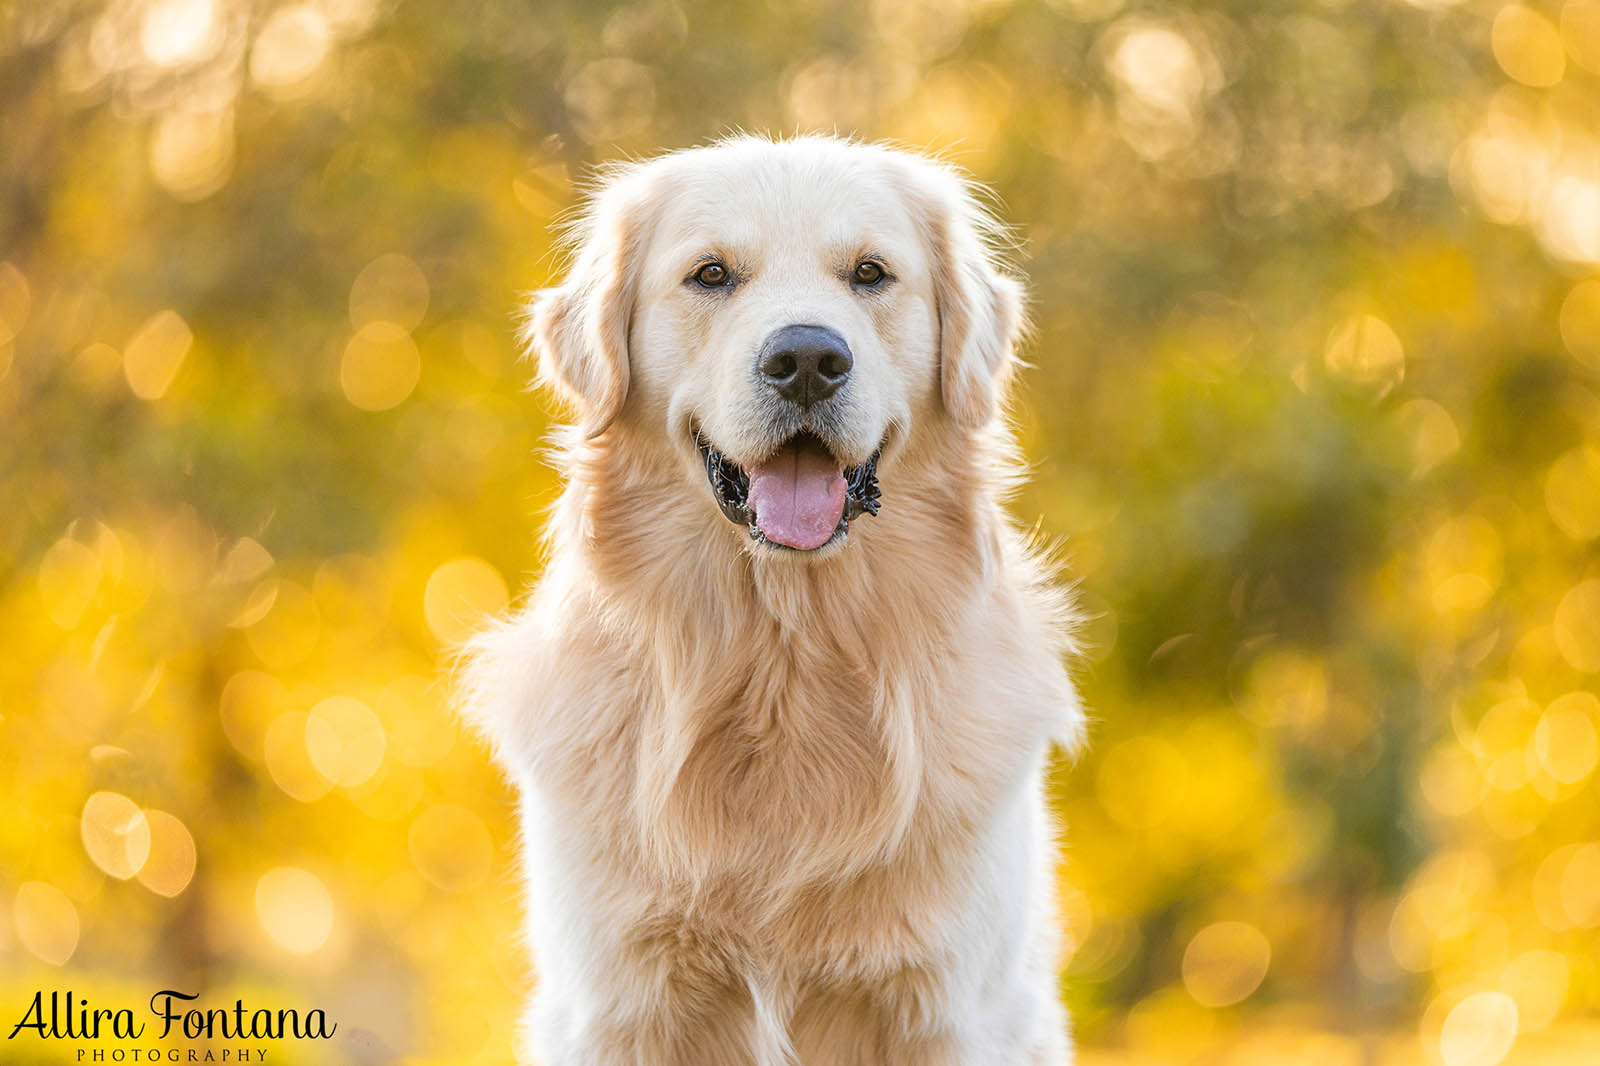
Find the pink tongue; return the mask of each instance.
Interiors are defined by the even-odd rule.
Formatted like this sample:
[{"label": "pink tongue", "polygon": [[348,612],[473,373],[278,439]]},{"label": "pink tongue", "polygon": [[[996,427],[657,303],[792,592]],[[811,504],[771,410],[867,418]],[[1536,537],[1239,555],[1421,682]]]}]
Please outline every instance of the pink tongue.
[{"label": "pink tongue", "polygon": [[802,438],[785,446],[769,460],[750,469],[749,502],[756,515],[756,523],[767,539],[796,549],[809,550],[819,547],[829,540],[842,517],[846,494],[846,484],[838,464],[817,441]]}]

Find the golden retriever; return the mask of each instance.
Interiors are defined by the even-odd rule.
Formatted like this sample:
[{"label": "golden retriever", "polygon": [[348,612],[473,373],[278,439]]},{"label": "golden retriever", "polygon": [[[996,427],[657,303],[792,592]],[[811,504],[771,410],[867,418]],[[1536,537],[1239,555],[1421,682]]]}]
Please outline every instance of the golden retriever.
[{"label": "golden retriever", "polygon": [[557,448],[566,484],[549,522],[546,569],[524,608],[469,649],[467,710],[518,789],[529,935],[539,979],[528,1020],[528,1052],[545,1066],[1062,1066],[1072,1055],[1058,998],[1052,884],[1055,850],[1041,785],[1050,743],[1075,744],[1083,719],[1061,658],[1070,650],[1069,606],[1000,504],[1018,459],[1000,410],[1023,314],[1021,285],[995,264],[997,226],[953,167],[902,150],[821,136],[778,141],[743,136],[612,170],[586,207],[565,282],[535,296],[526,331],[541,377],[575,412]]}]

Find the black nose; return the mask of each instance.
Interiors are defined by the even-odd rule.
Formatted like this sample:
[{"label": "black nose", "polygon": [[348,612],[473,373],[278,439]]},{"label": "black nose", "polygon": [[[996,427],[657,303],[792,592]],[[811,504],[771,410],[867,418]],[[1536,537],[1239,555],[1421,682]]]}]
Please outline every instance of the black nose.
[{"label": "black nose", "polygon": [[797,324],[782,327],[768,336],[758,354],[757,367],[764,380],[783,397],[805,409],[832,395],[847,380],[854,362],[848,344],[836,331],[822,326]]}]

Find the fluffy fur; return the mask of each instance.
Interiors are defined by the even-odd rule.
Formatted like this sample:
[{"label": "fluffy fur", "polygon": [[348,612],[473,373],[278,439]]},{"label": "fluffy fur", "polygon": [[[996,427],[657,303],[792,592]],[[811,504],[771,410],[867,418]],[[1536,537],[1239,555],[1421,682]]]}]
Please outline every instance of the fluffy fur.
[{"label": "fluffy fur", "polygon": [[[1064,1066],[1071,1055],[1057,984],[1051,904],[1054,849],[1040,784],[1051,741],[1075,745],[1082,719],[1061,659],[1070,649],[1067,603],[1000,506],[1018,459],[999,413],[1021,317],[1021,286],[995,266],[993,223],[952,168],[900,150],[818,137],[775,142],[742,137],[611,171],[583,215],[567,280],[535,297],[528,333],[543,379],[573,407],[577,422],[558,437],[565,488],[548,524],[546,569],[522,609],[469,650],[466,707],[519,791],[529,933],[538,973],[528,1045],[543,1066]],[[743,462],[775,446],[774,412],[749,368],[761,336],[789,322],[823,322],[849,338],[857,364],[833,425],[841,461],[859,462],[880,446],[884,512],[856,520],[842,541],[809,553],[761,545],[717,511],[694,443],[696,429]],[[707,251],[727,260],[740,285],[710,298],[685,279]],[[851,261],[869,251],[888,262],[893,284],[866,294],[847,283]]]}]

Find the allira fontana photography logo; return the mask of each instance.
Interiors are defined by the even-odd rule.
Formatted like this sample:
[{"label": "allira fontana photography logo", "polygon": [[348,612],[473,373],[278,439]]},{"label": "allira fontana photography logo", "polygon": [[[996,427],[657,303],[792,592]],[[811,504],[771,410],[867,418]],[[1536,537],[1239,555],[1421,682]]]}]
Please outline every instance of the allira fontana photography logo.
[{"label": "allira fontana photography logo", "polygon": [[[136,1047],[87,1047],[77,1049],[78,1062],[265,1062],[267,1049],[259,1041],[330,1039],[339,1027],[319,1008],[251,1008],[238,998],[229,1006],[203,1006],[198,995],[165,988],[151,995],[146,1014],[130,1008],[96,1006],[70,991],[37,991],[9,1032],[8,1041],[31,1035],[44,1040],[147,1042]],[[205,1041],[206,1047],[154,1046],[154,1042]]]}]

